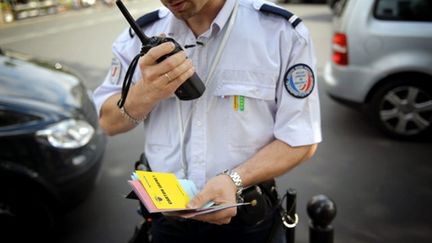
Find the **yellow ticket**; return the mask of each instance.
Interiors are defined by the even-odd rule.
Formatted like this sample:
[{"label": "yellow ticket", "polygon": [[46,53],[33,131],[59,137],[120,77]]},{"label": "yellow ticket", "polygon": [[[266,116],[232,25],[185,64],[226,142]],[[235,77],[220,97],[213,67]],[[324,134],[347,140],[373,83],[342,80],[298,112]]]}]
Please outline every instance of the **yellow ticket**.
[{"label": "yellow ticket", "polygon": [[184,209],[189,201],[190,200],[187,194],[183,189],[175,175],[176,174],[170,173],[151,172],[145,171],[136,171],[136,174],[152,201],[158,209]]}]

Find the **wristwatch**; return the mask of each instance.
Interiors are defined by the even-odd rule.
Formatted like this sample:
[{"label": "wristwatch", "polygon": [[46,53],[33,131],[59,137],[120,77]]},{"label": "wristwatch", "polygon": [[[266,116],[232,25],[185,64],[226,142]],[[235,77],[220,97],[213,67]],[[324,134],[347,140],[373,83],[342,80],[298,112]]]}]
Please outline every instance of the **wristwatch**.
[{"label": "wristwatch", "polygon": [[240,176],[237,172],[233,170],[228,170],[228,169],[219,174],[221,174],[226,175],[230,177],[237,189],[236,194],[238,198],[241,194],[244,188],[242,180]]}]

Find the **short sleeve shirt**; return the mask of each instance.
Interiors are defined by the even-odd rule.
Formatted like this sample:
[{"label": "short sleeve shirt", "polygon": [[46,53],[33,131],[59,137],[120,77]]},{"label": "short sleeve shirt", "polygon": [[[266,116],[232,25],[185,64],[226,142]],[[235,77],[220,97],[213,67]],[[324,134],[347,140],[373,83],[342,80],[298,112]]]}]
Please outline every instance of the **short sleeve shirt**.
[{"label": "short sleeve shirt", "polygon": [[[191,31],[184,22],[175,18],[167,9],[161,8],[158,13],[159,19],[142,28],[145,34],[151,36],[163,33],[175,39],[181,46],[194,46],[185,50],[188,56],[193,62],[196,72],[206,84],[206,90],[200,98],[192,101],[179,101],[174,95],[156,105],[144,122],[144,152],[153,171],[172,172],[181,178],[187,176],[201,188],[207,180],[226,169],[231,169],[244,162],[273,140],[278,139],[292,146],[310,145],[321,141],[320,112],[316,72],[316,60],[310,36],[306,27],[295,15],[286,17],[271,13],[262,10],[264,5],[279,8],[271,3],[260,0],[240,0],[235,21],[212,77],[208,79],[208,75],[220,43],[226,32],[235,1],[227,0],[208,31],[197,37]],[[99,109],[107,98],[121,91],[121,85],[129,63],[139,51],[141,44],[136,36],[132,37],[126,29],[113,44],[113,64],[103,84],[95,90],[94,99]],[[138,68],[133,75],[133,82],[137,82],[141,77]],[[187,173],[180,162],[182,154],[187,165]]]}]

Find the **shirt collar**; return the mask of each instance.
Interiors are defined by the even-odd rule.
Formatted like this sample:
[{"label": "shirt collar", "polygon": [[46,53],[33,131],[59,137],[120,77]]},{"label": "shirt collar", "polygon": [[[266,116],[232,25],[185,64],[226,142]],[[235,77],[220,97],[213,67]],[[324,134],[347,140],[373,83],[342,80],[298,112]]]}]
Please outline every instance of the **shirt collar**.
[{"label": "shirt collar", "polygon": [[222,30],[228,21],[235,5],[235,1],[239,1],[237,0],[226,0],[224,5],[214,20],[210,28],[210,32],[208,33],[212,33],[216,34],[221,30]]},{"label": "shirt collar", "polygon": [[[239,0],[225,0],[224,6],[223,6],[210,26],[209,30],[203,33],[202,37],[210,37],[211,35],[215,35],[219,33],[224,27],[228,21],[232,11],[235,5],[235,1]],[[170,11],[164,7],[161,11],[163,11],[163,15],[168,14],[169,22],[167,32],[166,34],[169,36],[175,37],[179,35],[183,35],[190,31],[185,22],[176,18],[172,13],[166,13]]]}]

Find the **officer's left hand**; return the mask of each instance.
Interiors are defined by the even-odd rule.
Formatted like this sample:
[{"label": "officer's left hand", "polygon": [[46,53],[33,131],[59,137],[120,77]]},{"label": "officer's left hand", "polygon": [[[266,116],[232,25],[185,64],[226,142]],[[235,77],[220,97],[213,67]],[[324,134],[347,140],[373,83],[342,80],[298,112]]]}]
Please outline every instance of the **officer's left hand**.
[{"label": "officer's left hand", "polygon": [[[191,208],[199,208],[203,206],[210,201],[217,203],[215,204],[228,203],[232,204],[236,203],[236,187],[230,177],[226,175],[219,175],[209,180],[201,192],[200,192],[189,202],[188,207]],[[233,207],[226,209],[222,210],[211,213],[199,215],[192,218],[193,219],[210,223],[217,224],[221,225],[230,223],[232,217],[236,215],[237,211],[237,207]]]}]

